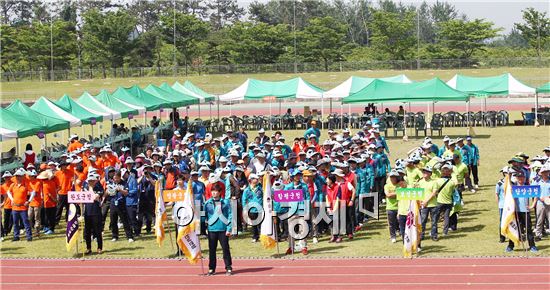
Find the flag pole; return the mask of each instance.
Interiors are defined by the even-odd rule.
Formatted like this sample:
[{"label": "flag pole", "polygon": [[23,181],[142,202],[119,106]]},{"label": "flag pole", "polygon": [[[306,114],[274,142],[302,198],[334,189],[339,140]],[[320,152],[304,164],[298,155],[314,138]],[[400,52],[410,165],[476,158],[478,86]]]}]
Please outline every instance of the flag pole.
[{"label": "flag pole", "polygon": [[[82,231],[82,235],[81,244],[83,245],[82,260],[85,260],[85,254],[84,247],[83,243],[84,245],[84,240],[85,230]],[[81,215],[83,218],[84,221],[84,216],[85,208],[81,202],[80,204],[81,209],[82,207]]]}]

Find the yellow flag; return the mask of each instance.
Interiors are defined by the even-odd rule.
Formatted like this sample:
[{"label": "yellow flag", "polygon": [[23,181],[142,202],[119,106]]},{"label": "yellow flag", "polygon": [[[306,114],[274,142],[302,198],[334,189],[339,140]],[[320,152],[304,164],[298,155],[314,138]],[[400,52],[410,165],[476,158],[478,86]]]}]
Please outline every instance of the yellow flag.
[{"label": "yellow flag", "polygon": [[167,220],[166,210],[162,194],[161,181],[156,181],[155,186],[156,205],[155,208],[155,224],[154,226],[157,244],[161,247],[165,237],[165,232],[163,222]]},{"label": "yellow flag", "polygon": [[[193,206],[192,181],[189,179],[187,189],[184,198],[183,203],[178,210],[182,213],[176,213],[178,228],[177,244],[191,264],[195,264],[202,256],[199,237],[196,232],[199,226],[198,221],[194,219]],[[184,223],[185,225],[179,227],[179,223]]]},{"label": "yellow flag", "polygon": [[500,226],[502,235],[512,240],[515,245],[518,245],[520,241],[519,234],[519,228],[518,223],[516,217],[516,206],[515,201],[512,195],[512,186],[510,180],[510,175],[508,174],[505,179],[504,188],[504,205],[503,209],[501,222]]}]

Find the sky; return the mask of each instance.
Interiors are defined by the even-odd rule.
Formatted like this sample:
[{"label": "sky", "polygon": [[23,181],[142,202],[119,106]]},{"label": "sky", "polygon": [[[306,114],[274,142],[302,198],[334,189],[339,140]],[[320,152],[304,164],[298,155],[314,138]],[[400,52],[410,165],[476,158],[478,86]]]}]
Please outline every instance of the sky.
[{"label": "sky", "polygon": [[[469,19],[483,18],[494,23],[496,27],[501,27],[505,30],[501,32],[506,33],[510,32],[516,22],[517,23],[522,22],[522,10],[528,7],[532,7],[539,11],[543,11],[547,12],[547,15],[550,15],[550,0],[514,0],[516,1],[508,0],[450,0],[445,2],[453,4],[456,7],[460,14],[466,14]],[[236,0],[242,6],[247,6],[254,1],[250,0]],[[401,3],[414,4],[422,3],[421,0],[402,0]],[[268,2],[268,0],[258,0],[258,2]],[[371,2],[375,3],[379,2],[376,0],[371,0]],[[434,0],[427,0],[428,3],[436,1]]]}]

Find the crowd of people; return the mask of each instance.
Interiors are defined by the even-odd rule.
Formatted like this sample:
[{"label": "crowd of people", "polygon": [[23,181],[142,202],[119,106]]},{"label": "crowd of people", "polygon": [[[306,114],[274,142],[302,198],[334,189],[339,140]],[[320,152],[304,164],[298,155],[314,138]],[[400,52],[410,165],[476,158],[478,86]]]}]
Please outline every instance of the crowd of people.
[{"label": "crowd of people", "polygon": [[[470,136],[455,138],[444,137],[440,147],[429,137],[409,151],[403,159],[389,160],[390,148],[378,129],[378,124],[367,121],[363,128],[353,133],[348,128],[341,131],[328,130],[328,138],[321,141],[321,132],[313,120],[303,136],[289,140],[279,131],[269,136],[262,128],[252,139],[242,128],[236,132],[229,130],[215,139],[209,132],[203,135],[174,128],[173,137],[165,142],[166,146],[146,145],[144,151],[131,155],[128,147],[118,148],[108,144],[98,147],[81,141],[77,135],[71,135],[66,153],[58,160],[37,160],[29,157],[21,169],[3,173],[1,189],[3,204],[2,240],[13,232],[12,240],[18,241],[22,230],[28,242],[42,234],[50,235],[58,231],[61,220],[67,221],[68,191],[94,191],[94,203],[86,204],[79,212],[84,218],[87,254],[92,252],[92,240],[97,240],[99,254],[103,249],[103,233],[108,230],[113,242],[120,240],[119,227],[123,229],[126,239],[131,242],[143,235],[151,235],[155,216],[155,182],[161,180],[164,189],[186,189],[190,182],[196,204],[208,211],[215,200],[234,200],[238,203],[237,218],[236,233],[226,233],[236,235],[251,231],[252,242],[259,242],[259,226],[248,226],[241,210],[251,202],[262,204],[263,195],[262,176],[269,173],[273,190],[301,190],[305,200],[298,204],[297,216],[310,215],[306,220],[312,230],[306,239],[295,242],[289,233],[289,221],[281,218],[289,209],[274,201],[276,235],[280,241],[289,239],[288,254],[298,251],[308,255],[307,240],[317,244],[322,236],[329,236],[329,242],[339,243],[346,239],[351,240],[357,232],[363,230],[370,217],[359,209],[364,208],[371,210],[376,206],[384,207],[387,214],[389,242],[396,243],[399,235],[403,238],[407,219],[408,203],[396,198],[399,188],[423,188],[424,198],[418,202],[421,208],[422,240],[428,227],[427,235],[434,241],[439,240],[440,220],[443,220],[442,235],[458,230],[459,215],[464,204],[463,191],[476,192],[479,188],[478,168],[481,154]],[[550,148],[545,148],[546,156],[540,156],[529,166],[525,154],[512,158],[510,168],[514,168],[514,182],[536,184],[548,187],[548,159]],[[324,220],[314,223],[315,217],[321,214],[316,206],[310,211],[304,211],[305,205],[325,203],[329,211],[336,211],[335,204],[344,204],[346,221],[344,230],[336,231]],[[536,234],[528,236],[532,251],[536,250],[533,239],[542,237],[549,208],[548,203],[538,201],[532,205],[520,207],[520,211],[537,208]],[[200,231],[202,235],[226,231],[219,223],[212,224],[202,221]],[[500,207],[502,199],[502,180],[497,185],[497,195]],[[224,246],[225,238],[212,234]],[[248,213],[252,218],[259,213],[253,209]],[[503,172],[511,172],[507,167]]]},{"label": "crowd of people", "polygon": [[[538,251],[534,241],[541,241],[544,236],[550,234],[549,226],[550,224],[550,146],[542,150],[544,154],[535,156],[529,161],[530,157],[523,152],[519,152],[508,161],[508,166],[503,167],[501,171],[503,178],[498,181],[495,188],[496,198],[499,210],[501,223],[503,216],[503,209],[505,206],[505,179],[507,175],[510,177],[511,185],[522,186],[534,185],[540,187],[540,196],[532,198],[514,198],[515,210],[515,219],[518,225],[521,242],[528,241],[524,247],[532,252]],[[507,252],[513,251],[515,244],[510,239],[505,250]],[[506,237],[500,232],[500,243],[506,243]],[[531,212],[534,212],[535,216],[534,227],[533,226]]]}]

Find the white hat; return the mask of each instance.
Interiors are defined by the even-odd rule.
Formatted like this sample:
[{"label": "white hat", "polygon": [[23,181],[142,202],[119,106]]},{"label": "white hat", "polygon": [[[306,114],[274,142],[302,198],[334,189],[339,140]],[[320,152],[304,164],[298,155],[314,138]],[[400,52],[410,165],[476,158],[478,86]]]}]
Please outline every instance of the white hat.
[{"label": "white hat", "polygon": [[256,157],[257,158],[265,158],[266,157],[264,153],[262,152],[261,152],[257,154]]},{"label": "white hat", "polygon": [[206,144],[202,141],[198,141],[195,145],[195,147],[198,147],[203,146]]},{"label": "white hat", "polygon": [[121,151],[125,152],[126,151],[131,151],[129,150],[131,149],[126,146],[125,146],[121,148]]},{"label": "white hat", "polygon": [[179,136],[181,136],[180,132],[177,130],[175,132],[174,130],[174,135]]},{"label": "white hat", "polygon": [[92,161],[96,161],[97,159],[95,155],[90,155],[88,158],[88,160]]},{"label": "white hat", "polygon": [[221,163],[224,162],[228,162],[228,160],[225,156],[221,156],[218,161]]},{"label": "white hat", "polygon": [[199,169],[199,171],[211,171],[210,167],[208,166],[201,166]]},{"label": "white hat", "polygon": [[199,174],[198,171],[192,170],[194,171],[191,171],[190,175],[198,175]]},{"label": "white hat", "polygon": [[240,155],[238,151],[234,150],[230,152],[230,156],[233,157],[239,157]]},{"label": "white hat", "polygon": [[250,157],[248,153],[244,152],[243,154],[242,152],[241,159],[245,160],[243,159],[248,158]]},{"label": "white hat", "polygon": [[180,154],[181,154],[179,150],[175,149],[174,151],[173,149],[172,156],[180,156]]},{"label": "white hat", "polygon": [[340,177],[344,177],[345,175],[342,169],[336,169],[333,173],[338,176]]},{"label": "white hat", "polygon": [[444,142],[450,141],[452,139],[448,136],[444,136],[443,141]]},{"label": "white hat", "polygon": [[131,157],[127,157],[125,161],[125,164],[133,164],[135,163],[133,159]]},{"label": "white hat", "polygon": [[10,177],[14,176],[8,171],[5,171],[3,175],[2,174],[2,178]]},{"label": "white hat", "polygon": [[27,174],[30,176],[36,176],[37,174],[36,170],[32,169],[32,170],[27,171]]},{"label": "white hat", "polygon": [[420,147],[423,149],[429,149],[433,146],[429,145],[431,144],[425,143]]},{"label": "white hat", "polygon": [[232,170],[230,166],[226,166],[223,168],[223,172],[231,172]]},{"label": "white hat", "polygon": [[100,175],[94,174],[88,174],[87,179],[88,182],[93,180],[97,181],[99,176]]},{"label": "white hat", "polygon": [[153,165],[153,167],[162,167],[162,164],[159,162],[155,162]]},{"label": "white hat", "polygon": [[169,165],[173,164],[172,160],[168,159],[164,161],[163,164],[164,165]]},{"label": "white hat", "polygon": [[219,177],[214,173],[210,173],[208,178],[208,182],[211,183],[215,183],[219,181]]},{"label": "white hat", "polygon": [[69,137],[69,141],[73,140],[74,139],[78,139],[78,135],[77,134],[73,134]]},{"label": "white hat", "polygon": [[390,177],[399,177],[399,172],[396,170],[394,169],[390,171],[389,176]]},{"label": "white hat", "polygon": [[129,170],[125,168],[122,168],[120,171],[122,177],[127,173],[129,173]]},{"label": "white hat", "polygon": [[550,164],[548,163],[547,163],[543,166],[542,166],[539,172],[542,173],[542,172],[546,172],[550,171]]},{"label": "white hat", "polygon": [[257,175],[253,173],[249,175],[248,180],[255,179],[259,179],[258,175]]},{"label": "white hat", "polygon": [[14,174],[14,176],[23,176],[27,173],[26,172],[23,168],[19,168]]},{"label": "white hat", "polygon": [[442,169],[448,169],[452,170],[453,169],[453,165],[450,163],[445,163],[442,167]]},{"label": "white hat", "polygon": [[283,142],[279,141],[277,141],[275,145],[276,146],[284,146],[285,144]]},{"label": "white hat", "polygon": [[264,128],[262,128],[257,132],[261,134],[264,133],[265,133],[265,132]]}]

